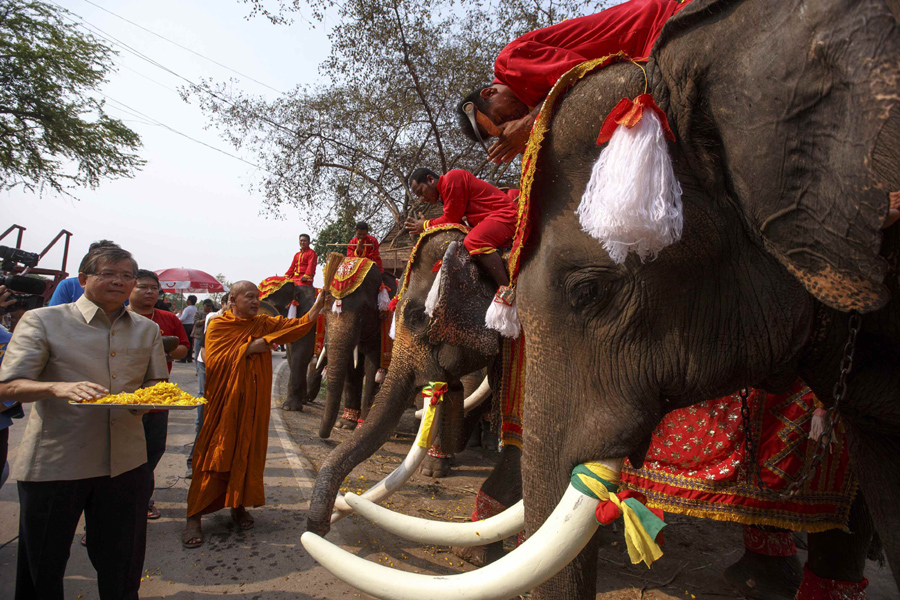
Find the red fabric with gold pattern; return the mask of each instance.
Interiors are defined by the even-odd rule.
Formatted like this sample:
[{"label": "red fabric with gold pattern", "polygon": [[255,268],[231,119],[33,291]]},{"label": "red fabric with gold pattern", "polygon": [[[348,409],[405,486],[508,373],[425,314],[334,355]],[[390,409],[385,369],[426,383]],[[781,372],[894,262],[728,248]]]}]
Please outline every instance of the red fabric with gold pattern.
[{"label": "red fabric with gold pattern", "polygon": [[500,403],[501,419],[501,426],[500,439],[502,445],[512,445],[522,449],[522,406],[524,399],[525,369],[526,362],[525,353],[525,334],[515,339],[501,337],[501,381],[497,396]]},{"label": "red fabric with gold pattern", "polygon": [[393,340],[390,336],[390,331],[393,315],[391,312],[387,317],[382,319],[380,324],[381,328],[380,361],[379,368],[386,370],[390,368],[393,344]]},{"label": "red fabric with gold pattern", "polygon": [[806,563],[804,567],[803,576],[795,600],[866,600],[865,590],[868,585],[868,581],[865,577],[861,582],[847,582],[830,579],[823,579],[812,572]]},{"label": "red fabric with gold pattern", "polygon": [[[745,452],[740,396],[736,394],[674,411],[667,415],[656,429],[642,469],[632,469],[627,463],[622,475],[623,484],[646,495],[652,506],[670,512],[753,525],[764,525],[814,532],[835,528],[846,529],[850,507],[856,491],[856,481],[850,469],[844,430],[838,423],[831,453],[826,455],[813,477],[804,484],[799,494],[789,500],[772,500],[758,486]],[[782,489],[797,476],[816,446],[808,438],[810,423],[817,401],[807,386],[799,379],[787,394],[769,394],[753,389],[749,398],[754,445],[761,468],[761,477],[772,489]]]},{"label": "red fabric with gold pattern", "polygon": [[326,312],[324,311],[319,314],[317,321],[315,339],[314,354],[318,356],[320,355],[324,347],[327,323],[326,318]]},{"label": "red fabric with gold pattern", "polygon": [[768,531],[752,525],[743,525],[743,534],[744,547],[749,551],[766,556],[785,557],[796,555],[797,551],[792,532],[787,530]]},{"label": "red fabric with gold pattern", "polygon": [[360,257],[349,257],[344,259],[342,263],[338,268],[334,276],[331,286],[331,294],[336,299],[341,299],[347,296],[356,290],[361,284],[370,269],[375,263],[371,259]]},{"label": "red fabric with gold pattern", "polygon": [[479,489],[475,502],[475,507],[471,516],[472,521],[484,520],[497,515],[509,508],[488,495]]},{"label": "red fabric with gold pattern", "polygon": [[288,283],[292,283],[295,285],[307,285],[298,278],[296,279],[278,276],[274,276],[264,279],[258,286],[260,293],[260,300],[262,300],[279,290]]}]

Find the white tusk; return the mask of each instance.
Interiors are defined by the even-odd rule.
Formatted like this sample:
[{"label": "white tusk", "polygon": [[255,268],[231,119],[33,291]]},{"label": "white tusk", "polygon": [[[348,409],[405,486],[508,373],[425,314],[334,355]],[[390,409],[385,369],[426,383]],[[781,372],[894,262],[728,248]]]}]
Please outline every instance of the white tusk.
[{"label": "white tusk", "polygon": [[322,366],[324,362],[326,356],[327,350],[327,346],[324,346],[321,353],[318,358],[316,366],[316,370],[320,369]]},{"label": "white tusk", "polygon": [[[487,377],[485,377],[483,381],[477,389],[469,396],[464,401],[464,412],[468,412],[472,409],[480,405],[490,395],[491,391],[490,385]],[[425,413],[425,408],[418,410],[415,414],[416,418],[421,419]]]},{"label": "white tusk", "polygon": [[[407,455],[403,461],[393,472],[362,494],[361,498],[377,503],[387,498],[395,491],[404,485],[409,478],[414,474],[425,457],[432,444],[437,427],[432,426],[430,437],[422,447],[416,442],[421,438],[423,426],[425,422],[423,418],[420,422],[419,431]],[[335,501],[334,510],[331,517],[332,525],[353,512],[353,508],[347,503],[342,495],[338,494]],[[439,423],[441,409],[439,404],[433,422]]]},{"label": "white tusk", "polygon": [[354,368],[357,368],[358,364],[358,356],[359,352],[358,345],[354,347],[353,354]]},{"label": "white tusk", "polygon": [[578,555],[594,534],[599,525],[594,516],[599,500],[584,495],[569,485],[559,504],[543,525],[518,548],[496,561],[478,570],[454,575],[431,576],[392,569],[368,561],[343,550],[311,532],[301,535],[301,542],[310,555],[333,574],[363,592],[380,599],[393,600],[506,600],[529,591],[551,578]]},{"label": "white tusk", "polygon": [[520,501],[499,514],[482,521],[463,523],[439,522],[409,516],[394,512],[351,493],[345,497],[346,502],[355,509],[356,513],[383,529],[405,539],[423,544],[461,546],[478,546],[500,541],[515,535],[525,528],[524,503]]}]

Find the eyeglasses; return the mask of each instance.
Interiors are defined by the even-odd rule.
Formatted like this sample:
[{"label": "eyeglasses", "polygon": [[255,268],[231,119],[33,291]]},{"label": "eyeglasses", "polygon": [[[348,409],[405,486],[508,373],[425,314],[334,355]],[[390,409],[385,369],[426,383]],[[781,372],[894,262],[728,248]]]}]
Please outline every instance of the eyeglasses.
[{"label": "eyeglasses", "polygon": [[99,273],[86,274],[89,276],[96,277],[99,279],[106,281],[120,280],[124,283],[131,283],[136,279],[132,273],[120,273],[109,271],[102,271]]}]

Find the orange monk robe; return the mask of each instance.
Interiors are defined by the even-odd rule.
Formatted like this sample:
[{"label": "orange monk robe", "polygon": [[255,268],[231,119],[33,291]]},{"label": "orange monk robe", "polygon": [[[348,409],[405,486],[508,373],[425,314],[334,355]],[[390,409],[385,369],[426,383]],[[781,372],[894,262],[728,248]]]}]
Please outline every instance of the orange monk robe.
[{"label": "orange monk robe", "polygon": [[226,507],[259,506],[265,503],[263,480],[267,449],[272,379],[272,361],[270,352],[245,355],[251,339],[262,337],[271,344],[285,344],[298,340],[317,324],[305,316],[295,319],[259,315],[249,319],[240,319],[230,311],[210,322],[205,338],[207,379],[205,396],[207,400],[203,424],[194,448],[193,476],[189,490],[187,516],[211,513]]}]

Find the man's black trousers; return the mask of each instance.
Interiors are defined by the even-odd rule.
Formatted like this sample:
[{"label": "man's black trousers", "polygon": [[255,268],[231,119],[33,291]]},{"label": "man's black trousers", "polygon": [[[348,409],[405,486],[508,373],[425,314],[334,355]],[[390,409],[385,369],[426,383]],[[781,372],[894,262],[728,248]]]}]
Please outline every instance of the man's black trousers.
[{"label": "man's black trousers", "polygon": [[74,536],[81,514],[85,514],[88,555],[97,573],[100,600],[137,600],[145,553],[147,521],[147,508],[151,492],[150,473],[147,463],[116,477],[99,477],[79,480],[38,482],[18,481],[20,509],[16,591],[16,600],[64,600],[63,579]]}]

